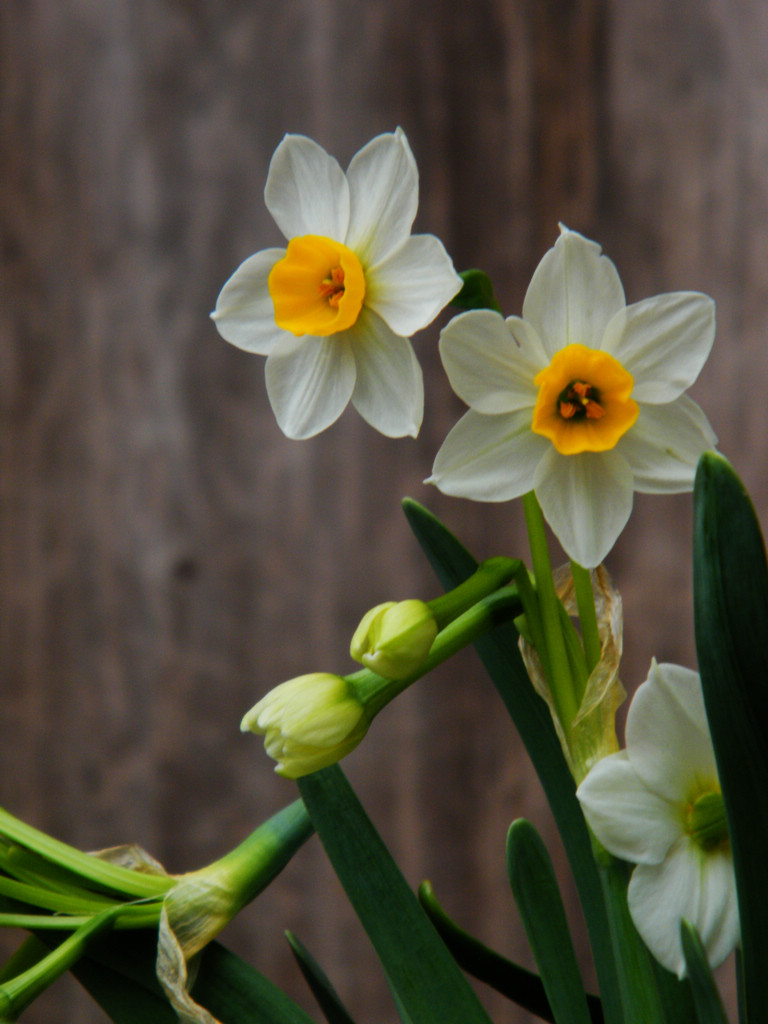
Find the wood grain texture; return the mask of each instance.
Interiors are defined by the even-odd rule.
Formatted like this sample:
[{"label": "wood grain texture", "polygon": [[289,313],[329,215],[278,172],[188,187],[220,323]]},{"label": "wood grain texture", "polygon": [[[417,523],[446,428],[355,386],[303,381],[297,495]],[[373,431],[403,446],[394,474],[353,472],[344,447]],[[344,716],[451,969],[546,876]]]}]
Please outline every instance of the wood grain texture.
[{"label": "wood grain texture", "polygon": [[[237,732],[241,714],[275,682],[312,669],[346,669],[348,638],[362,612],[380,600],[436,591],[398,507],[404,493],[425,501],[480,555],[524,551],[520,510],[447,499],[422,484],[438,446],[463,408],[444,380],[433,327],[416,340],[427,383],[425,424],[418,441],[386,441],[349,412],[326,435],[297,444],[279,434],[265,396],[262,362],[225,344],[207,318],[221,286],[243,258],[280,240],[261,199],[270,154],[286,130],[310,134],[345,163],[370,136],[403,125],[422,172],[418,228],[443,237],[458,267],[478,265],[491,272],[505,312],[519,312],[527,281],[561,221],[599,240],[620,270],[630,302],[667,289],[701,289],[718,301],[718,341],[695,391],[764,516],[768,510],[768,282],[768,11],[762,4],[650,0],[284,0],[280,3],[119,0],[3,0],[0,13],[0,673],[3,686],[0,802],[33,823],[87,849],[138,840],[172,870],[187,870],[217,856],[294,795],[293,785],[274,777],[257,741]],[[451,912],[490,943],[529,964],[524,937],[504,881],[503,842],[508,820],[524,814],[537,824],[556,853],[575,921],[575,901],[536,781],[473,656],[468,653],[389,707],[348,763],[350,776],[412,883],[428,875]],[[228,934],[235,946],[311,1008],[281,937],[288,926],[318,955],[359,1020],[395,1021],[386,990],[315,841]],[[637,500],[635,514],[608,561],[624,597],[627,620],[623,678],[631,690],[643,679],[651,656],[693,665],[689,496]],[[30,1022],[103,1020],[70,986],[60,986]],[[528,1019],[491,998],[498,1022]]]}]

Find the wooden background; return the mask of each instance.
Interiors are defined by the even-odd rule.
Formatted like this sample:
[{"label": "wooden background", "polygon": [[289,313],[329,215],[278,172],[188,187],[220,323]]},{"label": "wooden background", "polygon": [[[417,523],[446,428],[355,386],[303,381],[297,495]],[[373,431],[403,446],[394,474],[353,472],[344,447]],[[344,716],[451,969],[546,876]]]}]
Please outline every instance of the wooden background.
[{"label": "wooden background", "polygon": [[[419,440],[387,441],[349,411],[328,433],[304,443],[282,437],[266,402],[262,360],[226,345],[207,318],[221,285],[243,258],[280,240],[261,199],[270,155],[285,131],[309,133],[345,163],[372,135],[403,125],[422,172],[418,229],[439,234],[460,268],[478,264],[492,274],[505,312],[519,312],[528,278],[562,222],[599,240],[620,269],[629,301],[672,289],[701,289],[717,300],[719,337],[695,390],[765,520],[768,509],[768,6],[756,0],[406,0],[1,0],[0,22],[0,802],[15,814],[85,849],[136,840],[176,872],[214,859],[295,794],[293,785],[274,776],[258,741],[237,732],[242,713],[274,683],[309,670],[347,670],[347,640],[363,611],[381,600],[437,591],[398,507],[404,493],[425,501],[480,555],[525,553],[519,508],[450,500],[422,484],[442,439],[461,411],[439,366],[435,327],[416,339],[427,383],[426,419]],[[450,911],[487,942],[531,963],[503,874],[503,842],[508,821],[524,814],[539,826],[562,863],[547,812],[516,735],[469,652],[390,706],[346,768],[410,881],[430,877]],[[316,952],[360,1023],[396,1020],[385,985],[314,839],[225,937],[315,1014],[282,939],[288,926]],[[651,656],[693,665],[689,496],[642,500],[607,563],[623,593],[627,623],[623,678],[631,690],[643,679]],[[74,986],[64,983],[23,1018],[31,1022],[104,1020]],[[488,1000],[498,1024],[529,1020],[499,1000]],[[562,872],[571,911],[578,916],[566,870]]]}]

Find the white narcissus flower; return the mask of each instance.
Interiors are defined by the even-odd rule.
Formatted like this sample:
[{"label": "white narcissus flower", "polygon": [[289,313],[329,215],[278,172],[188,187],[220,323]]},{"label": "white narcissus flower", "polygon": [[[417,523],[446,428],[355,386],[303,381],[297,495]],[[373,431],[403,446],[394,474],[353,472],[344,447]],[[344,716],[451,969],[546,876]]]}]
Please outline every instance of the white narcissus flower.
[{"label": "white narcissus flower", "polygon": [[596,568],[611,548],[630,516],[634,492],[669,493],[691,490],[698,458],[717,441],[701,408],[683,393],[698,376],[712,346],[715,329],[714,302],[702,293],[668,293],[627,306],[616,268],[595,243],[562,227],[560,237],[538,265],[525,296],[522,316],[505,319],[490,310],[474,310],[457,316],[443,329],[440,344],[441,357],[453,389],[471,408],[448,435],[435,460],[431,481],[447,494],[484,501],[506,501],[534,490],[545,516],[569,556],[583,567]]},{"label": "white narcissus flower", "polygon": [[333,424],[350,401],[366,421],[387,437],[417,436],[423,416],[423,378],[409,336],[427,326],[460,289],[462,284],[441,242],[434,235],[410,235],[418,204],[418,169],[403,131],[377,136],[353,157],[347,172],[311,138],[287,134],[272,157],[265,190],[265,202],[289,246],[264,250],[248,258],[225,284],[212,315],[221,336],[244,350],[267,356],[266,379],[268,395],[280,428],[291,438],[309,438]]},{"label": "white narcissus flower", "polygon": [[628,900],[631,916],[640,935],[661,964],[681,977],[686,973],[680,938],[680,923],[684,918],[696,927],[712,968],[722,962],[739,942],[737,897],[724,803],[721,794],[698,674],[682,667],[653,661],[647,681],[638,688],[629,709],[626,727],[626,749],[598,761],[576,791],[590,827],[604,847],[616,856],[636,864],[629,884]]},{"label": "white narcissus flower", "polygon": [[275,772],[289,778],[297,778],[335,763],[355,748],[367,733],[369,722],[362,703],[344,678],[330,673],[317,672],[297,677],[280,684],[266,694],[242,719],[241,730],[264,735],[266,753],[277,761]]}]

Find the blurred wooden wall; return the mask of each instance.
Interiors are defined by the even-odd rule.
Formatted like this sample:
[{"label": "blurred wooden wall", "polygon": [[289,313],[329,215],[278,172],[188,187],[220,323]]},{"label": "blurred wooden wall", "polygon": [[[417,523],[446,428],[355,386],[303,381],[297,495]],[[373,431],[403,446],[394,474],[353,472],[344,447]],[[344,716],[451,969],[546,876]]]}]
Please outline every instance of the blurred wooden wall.
[{"label": "blurred wooden wall", "polygon": [[[308,442],[290,442],[279,433],[265,396],[262,361],[222,342],[207,316],[224,281],[244,257],[280,240],[261,199],[269,158],[285,131],[307,133],[346,163],[372,135],[403,125],[422,172],[418,229],[439,234],[460,268],[477,265],[491,272],[506,313],[519,312],[527,280],[562,222],[599,240],[618,266],[630,301],[673,289],[703,289],[718,301],[718,339],[695,391],[766,520],[768,505],[768,5],[744,0],[256,0],[2,0],[0,24],[0,802],[15,814],[85,849],[137,840],[174,871],[197,867],[222,853],[295,794],[294,785],[275,777],[257,739],[239,734],[239,717],[274,683],[309,670],[347,670],[347,641],[362,612],[382,599],[437,592],[398,506],[404,493],[428,503],[478,554],[525,553],[519,509],[450,500],[422,484],[442,439],[461,411],[438,362],[436,326],[416,339],[428,386],[425,421],[419,440],[387,441],[349,411],[330,431]],[[503,844],[508,821],[525,814],[558,852],[550,820],[516,735],[469,652],[390,706],[347,764],[348,773],[412,883],[429,876],[451,912],[487,942],[531,963],[504,877]],[[396,1020],[385,985],[314,839],[226,936],[243,953],[314,1011],[282,940],[291,927],[318,955],[360,1022]],[[689,496],[642,500],[607,563],[624,595],[627,624],[623,678],[631,690],[643,679],[651,656],[693,664]],[[73,986],[65,984],[25,1018],[31,1022],[103,1020]],[[498,1023],[529,1019],[492,998]]]}]

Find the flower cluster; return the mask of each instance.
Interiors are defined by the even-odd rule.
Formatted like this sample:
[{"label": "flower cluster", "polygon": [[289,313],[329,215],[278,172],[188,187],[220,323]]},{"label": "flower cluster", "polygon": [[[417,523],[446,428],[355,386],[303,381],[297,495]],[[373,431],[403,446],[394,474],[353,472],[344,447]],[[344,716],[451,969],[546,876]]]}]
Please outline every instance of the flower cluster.
[{"label": "flower cluster", "polygon": [[[691,491],[698,461],[717,441],[704,413],[686,393],[698,376],[715,339],[714,302],[699,292],[666,293],[628,306],[617,270],[595,242],[563,227],[534,272],[519,316],[507,317],[475,301],[440,332],[440,353],[450,384],[469,409],[444,440],[428,481],[447,494],[493,503],[524,497],[535,576],[513,560],[491,559],[440,600],[387,602],[366,612],[351,641],[350,654],[366,668],[351,676],[315,672],[280,684],[243,718],[242,729],[262,734],[279,773],[295,779],[337,762],[360,742],[377,712],[420,674],[502,621],[516,617],[528,680],[547,703],[582,810],[604,853],[635,865],[625,899],[635,926],[621,941],[636,942],[638,933],[659,962],[683,978],[687,969],[680,922],[694,925],[710,964],[719,964],[740,939],[729,829],[697,674],[654,661],[628,712],[626,749],[619,750],[614,715],[625,695],[618,676],[621,653],[621,601],[602,564],[630,516],[634,494]],[[427,325],[463,286],[439,240],[431,235],[410,235],[418,200],[417,168],[403,132],[376,137],[355,156],[346,173],[318,144],[302,136],[286,136],[272,158],[265,200],[288,246],[264,250],[246,260],[222,289],[213,316],[221,336],[243,349],[266,356],[266,388],[279,425],[290,438],[308,438],[332,424],[350,401],[372,426],[387,436],[417,435],[423,414],[423,382],[409,336]],[[552,573],[542,513],[572,561],[564,573]],[[443,561],[447,542],[442,535],[433,554]]]}]

